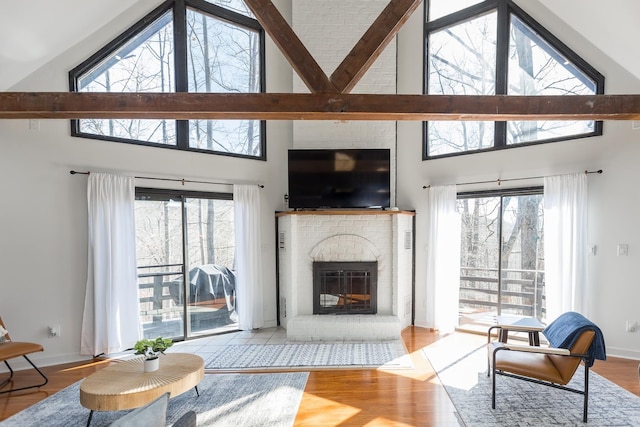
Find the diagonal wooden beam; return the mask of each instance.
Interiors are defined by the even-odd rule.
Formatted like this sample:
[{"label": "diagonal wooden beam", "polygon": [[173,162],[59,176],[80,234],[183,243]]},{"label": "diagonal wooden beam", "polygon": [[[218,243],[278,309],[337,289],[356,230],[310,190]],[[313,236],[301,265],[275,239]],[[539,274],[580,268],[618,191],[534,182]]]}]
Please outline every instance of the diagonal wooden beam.
[{"label": "diagonal wooden beam", "polygon": [[332,83],[340,93],[349,93],[355,86],[412,14],[423,0],[392,0],[381,13],[334,72],[330,79]]},{"label": "diagonal wooden beam", "polygon": [[245,0],[245,2],[261,25],[269,35],[307,87],[313,93],[337,93],[338,91],[329,80],[327,76],[272,2],[271,0]]},{"label": "diagonal wooden beam", "polygon": [[544,96],[395,95],[339,94],[283,94],[271,93],[249,94],[182,93],[138,93],[0,92],[0,119],[27,119],[31,118],[54,119],[109,118],[152,119],[228,119],[295,120],[412,120],[417,121],[452,120],[640,120],[640,95]]}]

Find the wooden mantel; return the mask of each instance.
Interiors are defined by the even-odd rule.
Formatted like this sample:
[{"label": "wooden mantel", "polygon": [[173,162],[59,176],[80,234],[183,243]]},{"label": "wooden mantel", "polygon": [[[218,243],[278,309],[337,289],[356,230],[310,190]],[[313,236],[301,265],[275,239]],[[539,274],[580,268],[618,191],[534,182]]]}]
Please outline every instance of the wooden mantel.
[{"label": "wooden mantel", "polygon": [[407,215],[414,216],[415,212],[411,211],[387,209],[336,209],[327,209],[325,210],[312,210],[286,211],[276,212],[276,217],[280,217],[292,215]]}]

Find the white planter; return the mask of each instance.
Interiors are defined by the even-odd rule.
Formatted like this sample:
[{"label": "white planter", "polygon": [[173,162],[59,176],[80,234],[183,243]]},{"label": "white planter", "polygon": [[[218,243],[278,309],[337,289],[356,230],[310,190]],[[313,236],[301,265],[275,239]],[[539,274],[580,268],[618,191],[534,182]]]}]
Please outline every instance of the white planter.
[{"label": "white planter", "polygon": [[145,359],[144,362],[144,372],[153,372],[159,369],[159,359],[158,357],[154,359]]}]

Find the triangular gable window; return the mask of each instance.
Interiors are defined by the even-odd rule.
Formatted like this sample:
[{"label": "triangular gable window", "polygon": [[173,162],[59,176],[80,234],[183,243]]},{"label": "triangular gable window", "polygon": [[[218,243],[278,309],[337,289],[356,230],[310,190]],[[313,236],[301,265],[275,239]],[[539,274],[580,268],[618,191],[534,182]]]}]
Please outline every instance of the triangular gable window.
[{"label": "triangular gable window", "polygon": [[[510,0],[451,2],[447,0],[430,0],[427,7],[425,28],[427,52],[425,93],[437,95],[567,95],[591,95],[604,93],[604,77],[518,7]],[[497,122],[487,121],[436,121],[425,123],[425,159],[577,138],[602,134],[602,123],[591,121],[538,121]]]},{"label": "triangular gable window", "polygon": [[[264,91],[264,32],[242,0],[206,2],[178,0],[166,2],[122,34],[93,56],[70,72],[71,90],[82,92],[177,92],[256,93]],[[257,120],[187,120],[109,119],[84,119],[72,121],[72,135],[77,136],[122,142],[261,159],[265,158],[265,122]]]}]

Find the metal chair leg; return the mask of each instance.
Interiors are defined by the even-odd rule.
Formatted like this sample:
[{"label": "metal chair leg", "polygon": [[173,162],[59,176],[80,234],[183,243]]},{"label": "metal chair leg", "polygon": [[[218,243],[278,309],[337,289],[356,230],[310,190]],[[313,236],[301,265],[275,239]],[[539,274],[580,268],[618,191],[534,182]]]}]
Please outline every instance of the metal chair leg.
[{"label": "metal chair leg", "polygon": [[496,367],[496,359],[495,350],[492,357],[492,363],[493,361],[492,368],[492,409],[495,409],[496,391],[496,370],[495,365]]},{"label": "metal chair leg", "polygon": [[[32,388],[36,388],[44,386],[48,383],[48,379],[40,369],[25,355],[23,356],[27,361],[39,374],[44,380],[42,383],[34,385],[18,388],[1,391],[0,390],[0,394],[13,392]],[[10,375],[9,379],[2,383],[0,387],[5,385],[9,383],[13,377],[14,373],[7,360],[3,361],[10,371]]]},{"label": "metal chair leg", "polygon": [[5,364],[9,370],[10,374],[9,378],[4,381],[0,384],[0,389],[11,382],[12,378],[13,378],[14,372],[11,367],[8,363],[7,361],[4,361]]},{"label": "metal chair leg", "polygon": [[583,416],[583,422],[585,423],[587,422],[588,412],[588,396],[589,374],[589,368],[588,363],[589,362],[585,361],[584,366],[585,366],[584,391],[584,395]]}]

